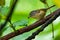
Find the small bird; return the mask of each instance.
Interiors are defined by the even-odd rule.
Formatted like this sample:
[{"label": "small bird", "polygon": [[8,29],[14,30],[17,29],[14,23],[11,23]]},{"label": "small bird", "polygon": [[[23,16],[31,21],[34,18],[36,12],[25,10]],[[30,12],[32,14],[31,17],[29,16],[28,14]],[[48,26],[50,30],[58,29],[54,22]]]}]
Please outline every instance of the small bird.
[{"label": "small bird", "polygon": [[48,8],[42,9],[40,9],[31,11],[28,18],[32,17],[31,18],[39,19],[39,20],[43,19],[45,15],[47,10],[55,6],[55,5],[52,6]]},{"label": "small bird", "polygon": [[37,19],[41,19],[45,16],[46,12],[46,9],[39,9],[41,10],[37,9],[39,10],[35,10],[31,12],[29,17],[31,17]]}]

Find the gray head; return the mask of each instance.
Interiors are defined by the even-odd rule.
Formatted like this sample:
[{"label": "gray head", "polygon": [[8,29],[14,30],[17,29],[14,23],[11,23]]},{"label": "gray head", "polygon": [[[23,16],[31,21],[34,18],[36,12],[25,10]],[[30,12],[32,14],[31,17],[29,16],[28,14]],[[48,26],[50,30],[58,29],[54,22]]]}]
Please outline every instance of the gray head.
[{"label": "gray head", "polygon": [[35,10],[31,11],[28,18],[29,18],[35,15],[35,14],[41,12],[38,10]]}]

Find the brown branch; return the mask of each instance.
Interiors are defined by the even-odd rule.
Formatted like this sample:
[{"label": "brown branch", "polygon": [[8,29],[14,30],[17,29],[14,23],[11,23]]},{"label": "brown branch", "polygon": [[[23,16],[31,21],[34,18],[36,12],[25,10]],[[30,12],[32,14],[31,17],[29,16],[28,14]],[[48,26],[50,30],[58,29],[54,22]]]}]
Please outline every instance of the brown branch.
[{"label": "brown branch", "polygon": [[7,40],[18,35],[22,34],[31,30],[43,24],[54,15],[59,14],[60,10],[60,9],[59,9],[55,11],[49,15],[44,18],[45,19],[39,20],[33,24],[26,27],[18,30],[15,32],[13,32],[4,36],[0,38],[0,40]]},{"label": "brown branch", "polygon": [[59,13],[54,14],[52,17],[43,24],[42,25],[42,26],[38,28],[40,29],[36,29],[38,30],[31,34],[33,35],[30,36],[26,39],[24,40],[30,40],[34,39],[36,35],[37,35],[41,32],[50,24],[60,15],[60,11]]}]

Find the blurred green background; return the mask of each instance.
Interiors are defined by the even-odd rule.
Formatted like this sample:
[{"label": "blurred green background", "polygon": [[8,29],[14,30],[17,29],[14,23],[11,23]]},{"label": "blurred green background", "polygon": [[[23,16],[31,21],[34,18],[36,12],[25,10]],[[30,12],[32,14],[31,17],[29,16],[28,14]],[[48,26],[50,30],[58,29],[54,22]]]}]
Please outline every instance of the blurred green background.
[{"label": "blurred green background", "polygon": [[[35,22],[36,20],[37,19],[29,18],[28,20],[29,13],[33,10],[44,8],[46,8],[44,4],[39,0],[18,0],[18,1],[14,10],[11,21],[12,21],[13,24],[16,29],[17,30],[26,26],[27,25],[29,25]],[[49,24],[51,25],[47,25],[49,26],[45,28],[45,30],[37,35],[34,40],[53,40],[52,37],[52,24]],[[54,40],[60,40],[60,17],[59,17],[53,22],[54,28]],[[35,29],[34,29],[28,32],[22,34],[10,39],[11,40],[24,40],[29,37],[32,33],[36,31],[38,28],[37,28]],[[0,15],[7,15],[10,7],[10,4],[14,3],[11,1],[13,0],[5,0],[5,4],[6,3],[4,7],[3,7],[1,12],[2,14]],[[13,30],[10,26],[9,24],[9,22],[6,27],[1,31],[4,32],[0,35],[2,36],[6,35],[14,31]],[[47,0],[49,6],[50,6],[54,5],[53,0]],[[56,6],[50,9],[51,11],[52,12],[58,9]],[[46,15],[50,14],[49,9],[46,14]],[[2,18],[2,20],[3,20],[3,19]]]}]

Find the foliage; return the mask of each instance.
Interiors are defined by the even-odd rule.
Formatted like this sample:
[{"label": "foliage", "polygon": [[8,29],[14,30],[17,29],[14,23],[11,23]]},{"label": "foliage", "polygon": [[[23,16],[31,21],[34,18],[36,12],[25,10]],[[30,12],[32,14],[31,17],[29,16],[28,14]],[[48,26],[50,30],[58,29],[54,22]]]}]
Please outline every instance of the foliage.
[{"label": "foliage", "polygon": [[[45,8],[44,5],[40,0],[19,0],[16,6],[12,16],[12,19],[11,20],[14,26],[16,29],[19,29],[25,27],[26,25],[29,25],[33,23],[36,21],[35,19],[32,18],[28,19],[29,14],[32,10],[35,10],[35,9],[41,9],[41,8]],[[51,24],[42,32],[39,35],[36,36],[35,40],[52,40],[52,31],[51,30],[52,28],[51,28]],[[54,32],[55,32],[55,40],[57,39],[58,40],[59,38],[58,37],[60,37],[60,34],[56,34],[60,32],[58,30],[60,30],[59,28],[60,28],[60,25],[59,25],[60,24],[59,22],[60,22],[59,20],[59,18],[56,19],[53,23],[54,24],[54,28],[55,29]],[[26,33],[24,33],[24,34],[20,35],[9,40],[23,40],[26,39],[28,36],[30,36],[31,34],[38,29],[31,30],[30,32],[26,32]],[[1,36],[3,36],[6,35],[8,33],[12,32],[13,30],[10,28],[9,23],[7,24],[7,26],[2,30],[2,33]],[[3,15],[3,16],[8,14],[8,12],[10,10],[9,8],[10,8],[11,5],[10,5],[10,3],[12,4],[14,2],[11,0],[10,3],[8,3],[9,4],[9,7],[3,7],[1,12],[2,14],[0,14],[0,15]],[[54,0],[54,1],[51,0],[47,0],[48,4],[49,4],[49,6],[53,5],[53,4],[57,5],[58,7],[60,7],[60,0]],[[5,0],[3,1],[4,3],[3,3],[0,1],[0,6],[2,6],[5,5]],[[51,8],[51,10],[52,12],[55,11],[57,9],[57,7]],[[51,14],[49,13],[49,10],[47,11],[46,15]],[[54,4],[53,2],[55,2]],[[7,3],[6,6],[7,6]],[[4,20],[6,20],[4,19]],[[56,32],[58,32],[56,33]],[[11,2],[12,2],[12,3]],[[3,20],[3,19],[2,19]],[[8,27],[7,26],[8,26]],[[58,39],[57,38],[58,38]]]}]

